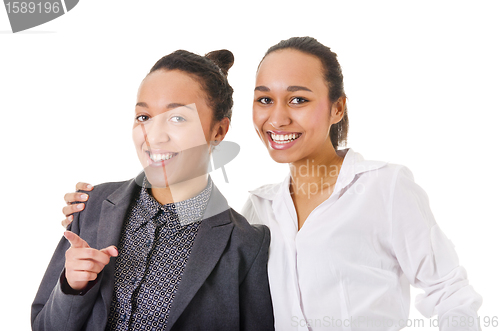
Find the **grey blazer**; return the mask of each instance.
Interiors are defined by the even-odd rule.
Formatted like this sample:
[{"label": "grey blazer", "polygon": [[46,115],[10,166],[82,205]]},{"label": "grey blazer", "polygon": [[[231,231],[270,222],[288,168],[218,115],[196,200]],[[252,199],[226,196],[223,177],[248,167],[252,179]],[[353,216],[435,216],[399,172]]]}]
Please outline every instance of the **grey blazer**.
[{"label": "grey blazer", "polygon": [[[213,184],[211,196],[204,215],[214,215],[203,219],[172,306],[166,330],[274,330],[273,312],[267,274],[267,263],[270,238],[269,228],[262,226],[251,226],[243,217],[228,206],[226,200]],[[64,236],[59,243],[51,260],[32,305],[31,314],[32,329],[55,331],[85,330],[96,331],[105,329],[113,293],[115,262],[114,257],[99,275],[93,287],[83,295],[66,294],[62,291],[60,278],[64,272],[65,252],[70,246]],[[123,223],[128,209],[136,192],[141,188],[135,182],[142,182],[141,177],[124,182],[98,184],[90,194],[85,210],[75,215],[70,230],[83,238],[92,248],[101,249],[110,245],[118,246]]]}]

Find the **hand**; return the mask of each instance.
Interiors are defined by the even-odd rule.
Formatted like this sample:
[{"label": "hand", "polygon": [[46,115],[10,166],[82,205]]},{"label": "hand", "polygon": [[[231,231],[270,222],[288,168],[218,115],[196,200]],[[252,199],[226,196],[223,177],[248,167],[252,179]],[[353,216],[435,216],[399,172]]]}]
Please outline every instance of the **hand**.
[{"label": "hand", "polygon": [[[65,194],[64,199],[67,205],[62,209],[63,213],[66,217],[61,223],[63,227],[67,227],[73,220],[73,214],[82,211],[85,207],[85,203],[75,204],[71,204],[74,202],[83,202],[88,200],[88,195],[84,193],[78,192],[74,192]],[[85,191],[92,191],[94,187],[90,184],[80,182],[76,184],[76,191],[80,190]]]},{"label": "hand", "polygon": [[64,233],[65,238],[71,243],[71,247],[66,251],[65,274],[68,284],[73,290],[81,291],[87,286],[88,282],[96,279],[98,275],[109,262],[111,257],[115,257],[118,256],[118,249],[114,246],[110,246],[101,250],[94,249],[89,246],[87,242],[74,233],[66,230]]}]

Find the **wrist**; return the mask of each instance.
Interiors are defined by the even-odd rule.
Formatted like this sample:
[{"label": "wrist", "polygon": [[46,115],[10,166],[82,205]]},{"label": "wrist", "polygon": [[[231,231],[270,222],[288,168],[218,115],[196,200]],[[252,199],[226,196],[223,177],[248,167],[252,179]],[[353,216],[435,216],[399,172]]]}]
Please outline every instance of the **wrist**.
[{"label": "wrist", "polygon": [[61,289],[64,294],[73,295],[84,295],[97,283],[98,279],[84,283],[83,281],[83,286],[73,285],[76,287],[72,287],[69,283],[66,277],[66,270],[64,270],[61,274],[60,279]]}]

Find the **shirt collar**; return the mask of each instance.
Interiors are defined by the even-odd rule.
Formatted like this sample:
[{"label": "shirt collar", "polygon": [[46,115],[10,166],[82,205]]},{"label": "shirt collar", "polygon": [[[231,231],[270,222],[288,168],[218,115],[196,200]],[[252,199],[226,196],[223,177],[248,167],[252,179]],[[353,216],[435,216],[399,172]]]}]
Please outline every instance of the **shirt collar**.
[{"label": "shirt collar", "polygon": [[[162,206],[148,191],[148,187],[151,187],[145,175],[142,184],[137,203],[141,209],[145,219],[144,221],[153,220],[156,224],[159,220],[160,224],[165,221],[178,221],[182,227],[183,226],[202,220],[204,212],[206,208],[211,195],[213,183],[209,175],[207,186],[197,195],[189,199],[173,203],[168,203]],[[163,215],[168,216],[174,216],[172,217],[163,217]]]},{"label": "shirt collar", "polygon": [[[336,193],[350,184],[358,174],[378,169],[386,165],[388,162],[365,160],[362,155],[356,152],[351,148],[346,148],[346,149],[336,151],[339,155],[344,156],[344,160],[342,164],[340,172],[337,179],[333,193]],[[285,193],[289,192],[290,175],[289,173],[282,183],[265,185],[254,190],[250,191],[250,193],[265,199],[272,200]]]}]

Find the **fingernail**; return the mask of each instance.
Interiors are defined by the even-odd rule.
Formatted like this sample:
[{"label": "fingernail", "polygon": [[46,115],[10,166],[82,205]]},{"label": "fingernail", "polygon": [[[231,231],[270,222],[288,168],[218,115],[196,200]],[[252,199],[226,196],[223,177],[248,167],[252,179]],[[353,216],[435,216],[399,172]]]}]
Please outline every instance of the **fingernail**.
[{"label": "fingernail", "polygon": [[92,185],[91,184],[87,184],[86,188],[90,189],[91,187],[92,189]]},{"label": "fingernail", "polygon": [[80,196],[81,200],[85,200],[86,201],[88,197],[89,196],[85,194],[81,194]]},{"label": "fingernail", "polygon": [[82,210],[84,205],[85,204],[78,204],[77,207],[78,210]]},{"label": "fingernail", "polygon": [[67,217],[67,220],[71,222],[73,219],[73,215],[71,215]]}]

